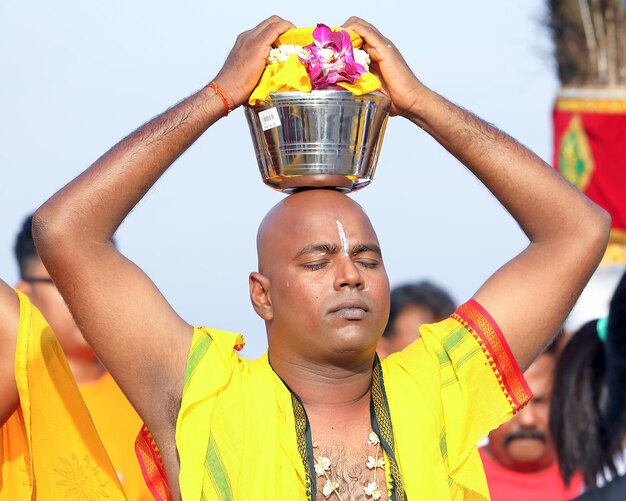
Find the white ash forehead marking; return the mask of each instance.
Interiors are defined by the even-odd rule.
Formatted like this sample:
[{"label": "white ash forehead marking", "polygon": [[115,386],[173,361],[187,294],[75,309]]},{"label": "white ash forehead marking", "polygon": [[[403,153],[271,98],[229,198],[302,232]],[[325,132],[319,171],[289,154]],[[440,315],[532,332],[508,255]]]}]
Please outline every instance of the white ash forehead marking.
[{"label": "white ash forehead marking", "polygon": [[342,247],[341,251],[343,255],[348,256],[349,256],[349,244],[344,228],[342,224],[338,219],[336,223],[340,241]]}]

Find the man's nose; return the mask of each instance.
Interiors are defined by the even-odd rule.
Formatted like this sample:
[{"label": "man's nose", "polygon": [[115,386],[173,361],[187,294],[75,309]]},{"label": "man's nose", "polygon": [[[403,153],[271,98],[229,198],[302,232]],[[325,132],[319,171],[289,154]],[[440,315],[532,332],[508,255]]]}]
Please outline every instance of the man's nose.
[{"label": "man's nose", "polygon": [[363,278],[357,264],[352,260],[350,256],[341,256],[338,260],[337,270],[335,280],[335,289],[340,291],[343,287],[356,288],[361,288],[364,286],[363,282]]},{"label": "man's nose", "polygon": [[531,402],[529,405],[517,414],[518,422],[522,427],[526,428],[530,428],[535,427],[536,423],[536,419],[533,407]]}]

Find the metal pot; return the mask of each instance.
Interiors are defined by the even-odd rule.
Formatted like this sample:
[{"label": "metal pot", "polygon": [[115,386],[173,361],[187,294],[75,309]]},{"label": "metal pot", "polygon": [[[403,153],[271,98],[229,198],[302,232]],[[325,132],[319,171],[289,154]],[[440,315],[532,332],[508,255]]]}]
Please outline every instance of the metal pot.
[{"label": "metal pot", "polygon": [[357,96],[346,90],[321,90],[308,93],[300,92],[271,93],[264,102],[245,109],[262,178],[269,187],[288,193],[307,188],[334,188],[344,192],[354,191],[368,185],[373,178],[389,113],[390,101],[388,97],[378,92]]}]

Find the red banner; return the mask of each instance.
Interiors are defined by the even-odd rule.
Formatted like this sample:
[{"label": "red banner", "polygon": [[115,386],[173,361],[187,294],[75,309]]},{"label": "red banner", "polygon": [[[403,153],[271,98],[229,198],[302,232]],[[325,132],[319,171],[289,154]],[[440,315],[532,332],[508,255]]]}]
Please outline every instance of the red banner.
[{"label": "red banner", "polygon": [[556,102],[553,115],[554,133],[554,165],[564,177],[599,205],[606,209],[612,216],[613,223],[610,246],[604,261],[617,262],[626,262],[626,96],[622,99],[584,99],[559,97]]}]

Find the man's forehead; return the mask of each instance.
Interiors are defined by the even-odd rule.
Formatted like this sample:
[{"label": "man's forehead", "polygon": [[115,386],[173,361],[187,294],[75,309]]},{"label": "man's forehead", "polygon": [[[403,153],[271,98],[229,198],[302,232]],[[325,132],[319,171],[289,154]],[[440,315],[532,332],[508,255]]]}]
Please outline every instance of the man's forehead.
[{"label": "man's forehead", "polygon": [[337,192],[329,190],[311,190],[306,192],[296,193],[282,200],[271,209],[261,223],[259,233],[270,230],[277,229],[281,231],[291,231],[296,232],[300,229],[325,231],[329,225],[336,230],[336,221],[340,221],[344,227],[349,224],[358,228],[362,226],[367,229],[371,229],[371,224],[361,206],[346,196]]},{"label": "man's forehead", "polygon": [[556,360],[554,355],[549,353],[544,353],[537,358],[524,373],[524,377],[528,384],[534,394],[548,392],[552,387]]},{"label": "man's forehead", "polygon": [[326,190],[313,190],[291,195],[274,206],[268,213],[260,225],[257,240],[259,254],[263,254],[269,248],[276,249],[279,245],[282,250],[322,242],[341,244],[342,233],[355,243],[364,243],[373,244],[377,243],[377,237],[367,216],[361,206],[343,194]]}]

